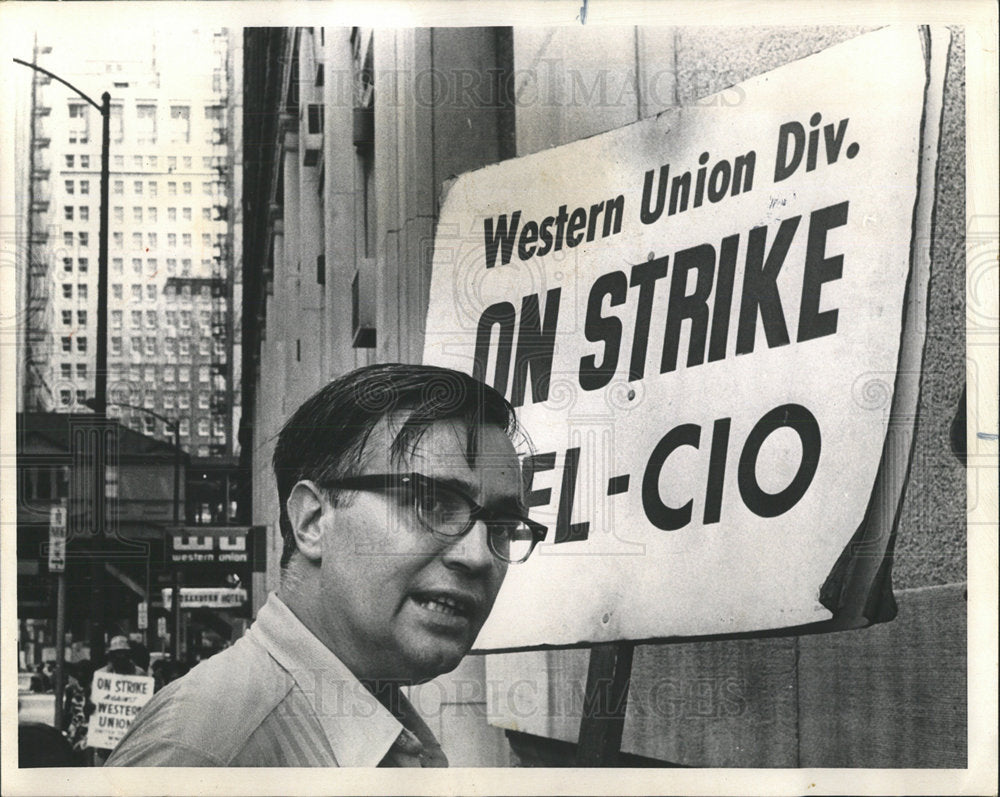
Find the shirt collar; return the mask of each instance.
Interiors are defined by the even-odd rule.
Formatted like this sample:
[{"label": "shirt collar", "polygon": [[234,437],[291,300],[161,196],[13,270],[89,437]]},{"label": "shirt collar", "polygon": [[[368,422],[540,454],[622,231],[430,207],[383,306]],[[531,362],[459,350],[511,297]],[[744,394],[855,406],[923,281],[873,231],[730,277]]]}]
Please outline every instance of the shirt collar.
[{"label": "shirt collar", "polygon": [[[407,730],[401,722],[366,689],[343,663],[314,635],[301,622],[276,594],[272,593],[248,633],[254,636],[283,668],[287,670],[307,699],[341,767],[376,767],[397,741]],[[405,698],[400,696],[404,705],[401,712],[418,736],[431,733]],[[416,728],[411,718],[419,724]]]}]

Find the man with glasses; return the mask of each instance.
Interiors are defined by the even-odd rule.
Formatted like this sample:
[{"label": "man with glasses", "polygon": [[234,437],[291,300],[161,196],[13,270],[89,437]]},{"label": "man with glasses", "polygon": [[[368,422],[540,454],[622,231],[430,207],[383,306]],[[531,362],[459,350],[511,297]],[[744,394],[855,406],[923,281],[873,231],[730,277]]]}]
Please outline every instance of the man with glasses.
[{"label": "man with glasses", "polygon": [[273,458],[278,490],[283,547],[281,586],[266,602],[246,636],[159,692],[141,712],[107,764],[139,766],[442,766],[448,763],[433,736],[399,689],[454,670],[469,650],[490,611],[509,565],[525,561],[547,530],[525,516],[521,475],[513,441],[518,432],[512,407],[498,392],[459,372],[434,367],[391,364],[362,368],[328,384],[300,407],[279,433]]}]

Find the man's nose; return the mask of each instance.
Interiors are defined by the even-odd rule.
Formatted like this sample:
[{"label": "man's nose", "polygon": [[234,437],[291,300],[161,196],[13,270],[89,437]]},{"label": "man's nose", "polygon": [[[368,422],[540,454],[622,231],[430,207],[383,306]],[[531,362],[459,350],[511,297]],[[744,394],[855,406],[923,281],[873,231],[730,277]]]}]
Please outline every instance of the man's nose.
[{"label": "man's nose", "polygon": [[488,532],[486,524],[481,520],[477,520],[466,534],[445,549],[442,555],[442,559],[447,566],[465,570],[471,573],[477,574],[488,571],[494,567],[495,559],[488,546]]}]

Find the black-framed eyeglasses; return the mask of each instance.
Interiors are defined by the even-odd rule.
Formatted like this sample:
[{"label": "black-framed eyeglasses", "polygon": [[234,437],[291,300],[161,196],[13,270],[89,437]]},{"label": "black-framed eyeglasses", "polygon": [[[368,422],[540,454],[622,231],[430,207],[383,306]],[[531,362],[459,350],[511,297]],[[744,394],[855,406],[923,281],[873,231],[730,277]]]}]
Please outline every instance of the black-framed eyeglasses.
[{"label": "black-framed eyeglasses", "polygon": [[512,564],[524,562],[538,543],[545,539],[547,527],[517,513],[498,509],[490,509],[479,505],[462,491],[437,479],[414,472],[409,473],[369,474],[349,477],[322,483],[325,488],[356,490],[401,490],[410,498],[417,518],[430,533],[446,541],[454,542],[469,532],[477,520],[486,523],[488,547],[492,554],[501,561]]}]

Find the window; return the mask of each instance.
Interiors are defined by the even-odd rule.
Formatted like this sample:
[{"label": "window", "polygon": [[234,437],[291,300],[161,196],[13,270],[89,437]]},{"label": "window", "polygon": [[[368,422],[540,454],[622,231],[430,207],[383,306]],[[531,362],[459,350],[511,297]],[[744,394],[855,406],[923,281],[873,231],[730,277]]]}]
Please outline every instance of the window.
[{"label": "window", "polygon": [[132,235],[132,245],[134,248],[141,249],[142,247],[142,234],[138,232],[134,232]]},{"label": "window", "polygon": [[183,392],[178,394],[178,409],[188,409],[190,405],[189,395],[187,393]]},{"label": "window", "polygon": [[173,383],[175,379],[175,370],[172,366],[168,366],[164,368],[163,374],[164,382],[167,383]]},{"label": "window", "polygon": [[147,236],[149,244],[149,247],[154,248],[157,246],[157,233],[153,232],[149,232]]},{"label": "window", "polygon": [[143,182],[140,180],[135,180],[133,187],[134,193],[137,195],[143,195]]},{"label": "window", "polygon": [[124,169],[124,156],[120,155],[115,155],[113,158],[113,164],[116,169]]},{"label": "window", "polygon": [[112,262],[115,273],[123,273],[123,258],[114,258]]},{"label": "window", "polygon": [[80,194],[85,195],[89,194],[89,180],[80,180]]},{"label": "window", "polygon": [[150,275],[154,275],[157,270],[157,266],[158,262],[156,258],[149,258],[147,261],[147,270]]},{"label": "window", "polygon": [[178,370],[178,381],[181,383],[190,383],[190,366],[180,366]]},{"label": "window", "polygon": [[156,337],[146,337],[145,342],[145,347],[144,351],[147,356],[155,356],[157,352],[156,351]]},{"label": "window", "polygon": [[115,206],[113,210],[113,216],[115,222],[124,223],[124,208],[121,206]]},{"label": "window", "polygon": [[76,371],[77,379],[85,379],[87,375],[87,365],[84,363],[76,363]]},{"label": "window", "polygon": [[119,195],[124,193],[124,180],[115,180],[113,184],[113,193]]},{"label": "window", "polygon": [[151,168],[156,169],[158,165],[158,156],[154,155],[150,155],[148,158],[148,161]]},{"label": "window", "polygon": [[68,126],[68,139],[69,143],[79,143],[83,144],[88,143],[89,135],[89,116],[87,107],[84,103],[71,102],[68,106],[69,123]]},{"label": "window", "polygon": [[168,248],[176,248],[177,244],[177,235],[174,233],[167,233],[167,244]]},{"label": "window", "polygon": [[203,220],[207,221],[211,221],[211,208],[207,207],[202,209],[202,216]]},{"label": "window", "polygon": [[204,356],[210,355],[210,338],[205,337],[199,340],[199,353]]},{"label": "window", "polygon": [[131,262],[133,274],[137,275],[141,275],[142,271],[142,260],[139,258],[132,258]]},{"label": "window", "polygon": [[179,435],[183,437],[189,436],[190,430],[190,421],[186,418],[182,418],[179,422]]},{"label": "window", "polygon": [[74,220],[74,210],[73,206],[64,206],[64,216],[65,220],[70,221]]},{"label": "window", "polygon": [[74,168],[75,155],[71,154],[65,155],[65,160],[66,168],[70,169]]},{"label": "window", "polygon": [[203,383],[207,383],[209,380],[209,367],[206,365],[200,365],[198,373],[199,373],[199,382]]},{"label": "window", "polygon": [[183,156],[182,161],[184,169],[192,169],[192,156]]},{"label": "window", "polygon": [[64,232],[63,235],[64,242],[64,246],[69,247],[73,247],[74,245],[73,232]]},{"label": "window", "polygon": [[138,362],[141,360],[142,352],[142,338],[138,336],[133,336],[130,340],[130,350],[133,362]]},{"label": "window", "polygon": [[122,338],[115,336],[110,339],[111,347],[111,354],[114,356],[120,356],[122,353]]},{"label": "window", "polygon": [[89,221],[89,206],[79,206],[79,217],[81,221]]},{"label": "window", "polygon": [[182,233],[182,245],[186,248],[190,248],[192,245],[192,235],[189,233]]},{"label": "window", "polygon": [[155,329],[157,325],[157,312],[154,310],[146,310],[146,327],[151,329]]},{"label": "window", "polygon": [[202,159],[202,165],[204,169],[211,169],[213,164],[213,158],[210,156],[204,156]]},{"label": "window", "polygon": [[131,322],[130,320],[131,327],[136,328],[141,326],[142,319],[142,315],[140,310],[132,310],[130,316]]},{"label": "window", "polygon": [[144,394],[143,401],[143,406],[148,409],[155,409],[155,393],[152,391],[148,391]]},{"label": "window", "polygon": [[86,390],[76,390],[75,392],[76,402],[78,405],[83,406],[86,400]]},{"label": "window", "polygon": [[177,158],[174,156],[168,156],[167,161],[168,171],[173,171],[177,166]]},{"label": "window", "polygon": [[62,336],[61,339],[62,352],[72,352],[72,338],[69,336]]},{"label": "window", "polygon": [[205,195],[212,195],[213,191],[213,186],[211,181],[203,181],[202,186],[204,196]]},{"label": "window", "polygon": [[192,221],[192,208],[186,206],[183,210],[183,219],[186,221]]},{"label": "window", "polygon": [[89,267],[88,258],[82,257],[78,259],[78,269],[80,273],[87,273]]},{"label": "window", "polygon": [[60,368],[61,378],[67,380],[72,379],[72,368],[71,364],[67,363],[63,363]]},{"label": "window", "polygon": [[200,311],[200,325],[204,328],[208,328],[211,323],[211,310],[205,309]]},{"label": "window", "polygon": [[175,207],[169,207],[168,210],[168,221],[172,222],[176,222],[177,218],[177,213]]},{"label": "window", "polygon": [[64,183],[65,192],[70,195],[75,194],[75,182],[72,180],[66,180]]},{"label": "window", "polygon": [[177,310],[165,310],[165,316],[166,326],[171,327],[177,327]]},{"label": "window", "polygon": [[167,181],[167,195],[176,195],[177,191],[177,183],[174,181]]},{"label": "window", "polygon": [[148,181],[148,192],[149,196],[154,197],[158,196],[158,183],[155,181]]},{"label": "window", "polygon": [[163,401],[163,405],[165,409],[173,409],[175,405],[175,393],[167,391],[162,394]]},{"label": "window", "polygon": [[72,284],[68,283],[62,283],[62,292],[63,298],[72,299]]},{"label": "window", "polygon": [[146,366],[143,370],[143,378],[144,382],[149,383],[155,383],[155,367],[151,366]]},{"label": "window", "polygon": [[142,419],[144,434],[152,436],[155,432],[155,420],[148,416],[144,416]]},{"label": "window", "polygon": [[65,325],[72,325],[72,310],[62,310],[61,315],[62,323]]},{"label": "window", "polygon": [[171,143],[190,143],[190,106],[184,106],[176,105],[170,107],[170,139]]},{"label": "window", "polygon": [[131,287],[131,298],[133,302],[137,302],[141,301],[142,297],[142,286],[139,284],[133,284]]},{"label": "window", "polygon": [[150,222],[157,222],[157,207],[149,207],[147,210],[147,215]]},{"label": "window", "polygon": [[89,155],[81,154],[80,159],[80,164],[81,168],[86,169],[90,169],[90,159]]},{"label": "window", "polygon": [[113,243],[116,248],[120,249],[124,247],[124,241],[122,232],[113,232]]},{"label": "window", "polygon": [[62,259],[63,263],[64,271],[68,272],[72,272],[73,268],[73,261],[71,257],[65,257]]},{"label": "window", "polygon": [[87,321],[87,310],[77,310],[77,323],[79,326],[86,327]]},{"label": "window", "polygon": [[79,299],[87,300],[88,296],[88,285],[85,283],[78,283],[77,288],[77,294]]},{"label": "window", "polygon": [[156,144],[156,106],[153,104],[138,104],[136,108],[137,143],[142,144]]},{"label": "window", "polygon": [[80,246],[84,246],[84,247],[89,245],[89,233],[85,231],[80,231],[78,234],[79,242]]},{"label": "window", "polygon": [[[111,105],[110,124],[109,126],[112,140],[116,143],[120,143],[124,141],[123,107],[120,103]],[[118,163],[118,158],[116,155],[116,167],[123,165]]]},{"label": "window", "polygon": [[198,434],[201,436],[207,436],[209,433],[209,422],[207,418],[200,418],[198,421]]},{"label": "window", "polygon": [[155,302],[157,297],[157,286],[154,284],[147,284],[146,289],[146,297],[147,301]]},{"label": "window", "polygon": [[76,336],[76,348],[79,353],[87,353],[87,340],[86,336]]},{"label": "window", "polygon": [[192,183],[186,180],[182,185],[183,193],[188,195],[192,193]]},{"label": "window", "polygon": [[143,159],[141,155],[134,155],[133,160],[134,168],[138,170],[143,169]]},{"label": "window", "polygon": [[183,329],[189,329],[191,326],[191,312],[187,310],[181,310],[180,313],[180,327]]},{"label": "window", "polygon": [[70,389],[64,389],[60,391],[60,402],[62,406],[69,406],[71,402],[71,397],[72,395]]},{"label": "window", "polygon": [[116,283],[112,285],[112,293],[113,299],[119,301],[123,300],[123,287],[120,283]]},{"label": "window", "polygon": [[202,242],[202,249],[211,248],[211,239],[211,235],[208,233],[203,233],[201,238]]},{"label": "window", "polygon": [[186,338],[179,340],[179,352],[181,356],[186,357],[190,356],[190,340]]},{"label": "window", "polygon": [[176,274],[177,262],[175,258],[167,258],[166,262],[167,270],[168,275],[172,275]]},{"label": "window", "polygon": [[190,276],[191,270],[192,261],[189,257],[182,260],[182,276]]},{"label": "window", "polygon": [[123,319],[123,311],[119,310],[113,310],[111,313],[111,324],[112,328],[120,329],[122,327]]},{"label": "window", "polygon": [[210,397],[208,391],[200,391],[198,395],[198,407],[201,409],[209,409],[209,405]]},{"label": "window", "polygon": [[225,437],[225,425],[223,419],[219,418],[215,418],[213,421],[213,435],[217,437]]},{"label": "window", "polygon": [[142,207],[133,207],[133,222],[141,223],[143,220],[143,211]]},{"label": "window", "polygon": [[191,287],[188,283],[181,286],[181,295],[182,299],[186,301],[190,301],[191,293]]}]

